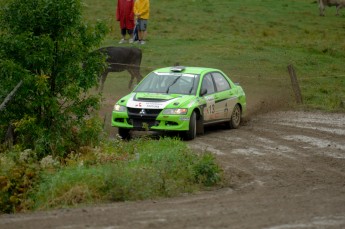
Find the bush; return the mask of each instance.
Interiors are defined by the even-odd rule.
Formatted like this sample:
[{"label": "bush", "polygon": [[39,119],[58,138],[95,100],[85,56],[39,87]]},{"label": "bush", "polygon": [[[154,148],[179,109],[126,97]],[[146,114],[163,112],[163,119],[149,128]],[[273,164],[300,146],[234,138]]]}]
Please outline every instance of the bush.
[{"label": "bush", "polygon": [[18,153],[13,153],[7,157],[1,156],[0,159],[0,212],[5,213],[9,213],[23,211],[27,210],[32,208],[33,204],[29,196],[33,193],[33,190],[38,180],[40,170],[36,155],[32,150],[26,150]]},{"label": "bush", "polygon": [[200,189],[205,186],[217,185],[221,180],[221,170],[216,163],[212,154],[208,153],[196,154],[183,142],[176,139],[164,138],[157,140],[142,138],[127,142],[117,139],[110,141],[103,141],[100,147],[82,146],[70,153],[66,158],[49,155],[41,159],[33,150],[22,150],[16,148],[10,152],[0,154],[0,212],[9,213],[25,211],[35,209],[45,209],[114,201],[139,200],[155,198],[176,196],[182,193],[191,193]]},{"label": "bush", "polygon": [[216,184],[221,181],[221,171],[220,167],[216,164],[214,156],[210,153],[207,153],[199,157],[197,162],[194,166],[195,173],[195,177],[196,181],[201,183],[206,186],[211,186]]},{"label": "bush", "polygon": [[175,139],[164,138],[159,140],[137,139],[128,143],[118,140],[112,142],[114,148],[109,152],[109,145],[105,145],[105,151],[98,149],[84,149],[71,155],[66,161],[68,166],[54,173],[45,173],[34,197],[35,208],[41,209],[72,206],[82,204],[115,201],[138,200],[163,197],[169,197],[178,195],[182,193],[191,193],[205,186],[216,185],[221,179],[221,170],[216,163],[213,156],[208,153],[197,155],[188,148],[185,143]]}]

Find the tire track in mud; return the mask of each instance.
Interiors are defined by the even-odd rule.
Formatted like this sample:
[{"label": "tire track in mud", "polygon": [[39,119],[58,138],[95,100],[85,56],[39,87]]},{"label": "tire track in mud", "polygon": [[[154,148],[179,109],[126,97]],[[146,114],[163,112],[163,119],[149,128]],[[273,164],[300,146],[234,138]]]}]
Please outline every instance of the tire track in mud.
[{"label": "tire track in mud", "polygon": [[214,152],[227,172],[229,177],[233,176],[236,169],[240,175],[234,182],[233,186],[244,186],[241,183],[241,177],[245,177],[243,183],[260,184],[265,183],[273,187],[277,183],[269,184],[275,180],[279,183],[292,184],[298,182],[301,184],[307,183],[318,176],[326,179],[333,176],[332,180],[336,179],[339,184],[345,185],[345,118],[344,114],[328,114],[320,113],[296,112],[288,111],[290,112],[277,112],[259,115],[244,124],[240,129],[224,131],[209,129],[204,136],[200,136],[194,141],[190,143],[190,147],[198,150]]},{"label": "tire track in mud", "polygon": [[[305,118],[311,115],[307,113],[302,117],[303,112],[298,113],[294,112],[279,112],[277,113],[262,115],[251,120],[239,129],[226,131],[215,128],[206,131],[205,135],[199,137],[194,141],[190,143],[191,147],[206,150],[212,151],[216,154],[223,155],[225,151],[235,154],[259,155],[270,154],[276,154],[290,158],[310,155],[310,153],[324,155],[337,158],[345,158],[345,117],[341,114],[321,114],[318,119]],[[280,118],[278,117],[287,117],[288,118]],[[328,121],[324,119],[327,117]]]}]

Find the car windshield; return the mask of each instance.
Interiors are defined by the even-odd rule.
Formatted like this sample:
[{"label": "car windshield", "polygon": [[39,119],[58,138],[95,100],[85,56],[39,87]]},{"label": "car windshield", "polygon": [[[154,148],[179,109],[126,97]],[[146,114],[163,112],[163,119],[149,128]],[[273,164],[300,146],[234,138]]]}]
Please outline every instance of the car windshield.
[{"label": "car windshield", "polygon": [[135,92],[163,93],[168,94],[176,94],[195,95],[198,87],[199,75],[195,74],[179,73],[167,73],[152,72],[136,87]]}]

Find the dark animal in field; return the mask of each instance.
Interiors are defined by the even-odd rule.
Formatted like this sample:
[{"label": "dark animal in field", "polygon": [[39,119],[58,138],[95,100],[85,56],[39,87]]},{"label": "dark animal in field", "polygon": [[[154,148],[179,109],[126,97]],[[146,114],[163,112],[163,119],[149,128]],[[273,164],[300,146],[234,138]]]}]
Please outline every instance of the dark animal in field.
[{"label": "dark animal in field", "polygon": [[142,53],[141,49],[133,47],[118,47],[108,46],[110,47],[105,47],[95,50],[107,55],[106,60],[108,67],[100,76],[99,80],[100,84],[100,89],[102,92],[104,85],[105,81],[109,72],[121,72],[126,70],[130,73],[131,77],[128,87],[131,88],[135,77],[138,83],[142,78],[140,72],[140,68],[142,57]]},{"label": "dark animal in field", "polygon": [[336,15],[339,15],[339,10],[344,7],[345,7],[345,0],[318,0],[319,8],[320,12],[320,16],[324,16],[324,11],[326,6],[336,6]]}]

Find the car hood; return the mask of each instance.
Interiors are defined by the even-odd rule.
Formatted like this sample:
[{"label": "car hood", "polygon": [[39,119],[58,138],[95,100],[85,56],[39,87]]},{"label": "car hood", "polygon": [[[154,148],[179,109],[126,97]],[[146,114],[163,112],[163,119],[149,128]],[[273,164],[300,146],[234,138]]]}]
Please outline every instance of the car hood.
[{"label": "car hood", "polygon": [[128,107],[134,108],[157,109],[172,108],[176,108],[188,105],[192,100],[195,100],[195,96],[191,95],[170,94],[152,93],[131,93],[119,101],[119,105],[124,105]]}]

